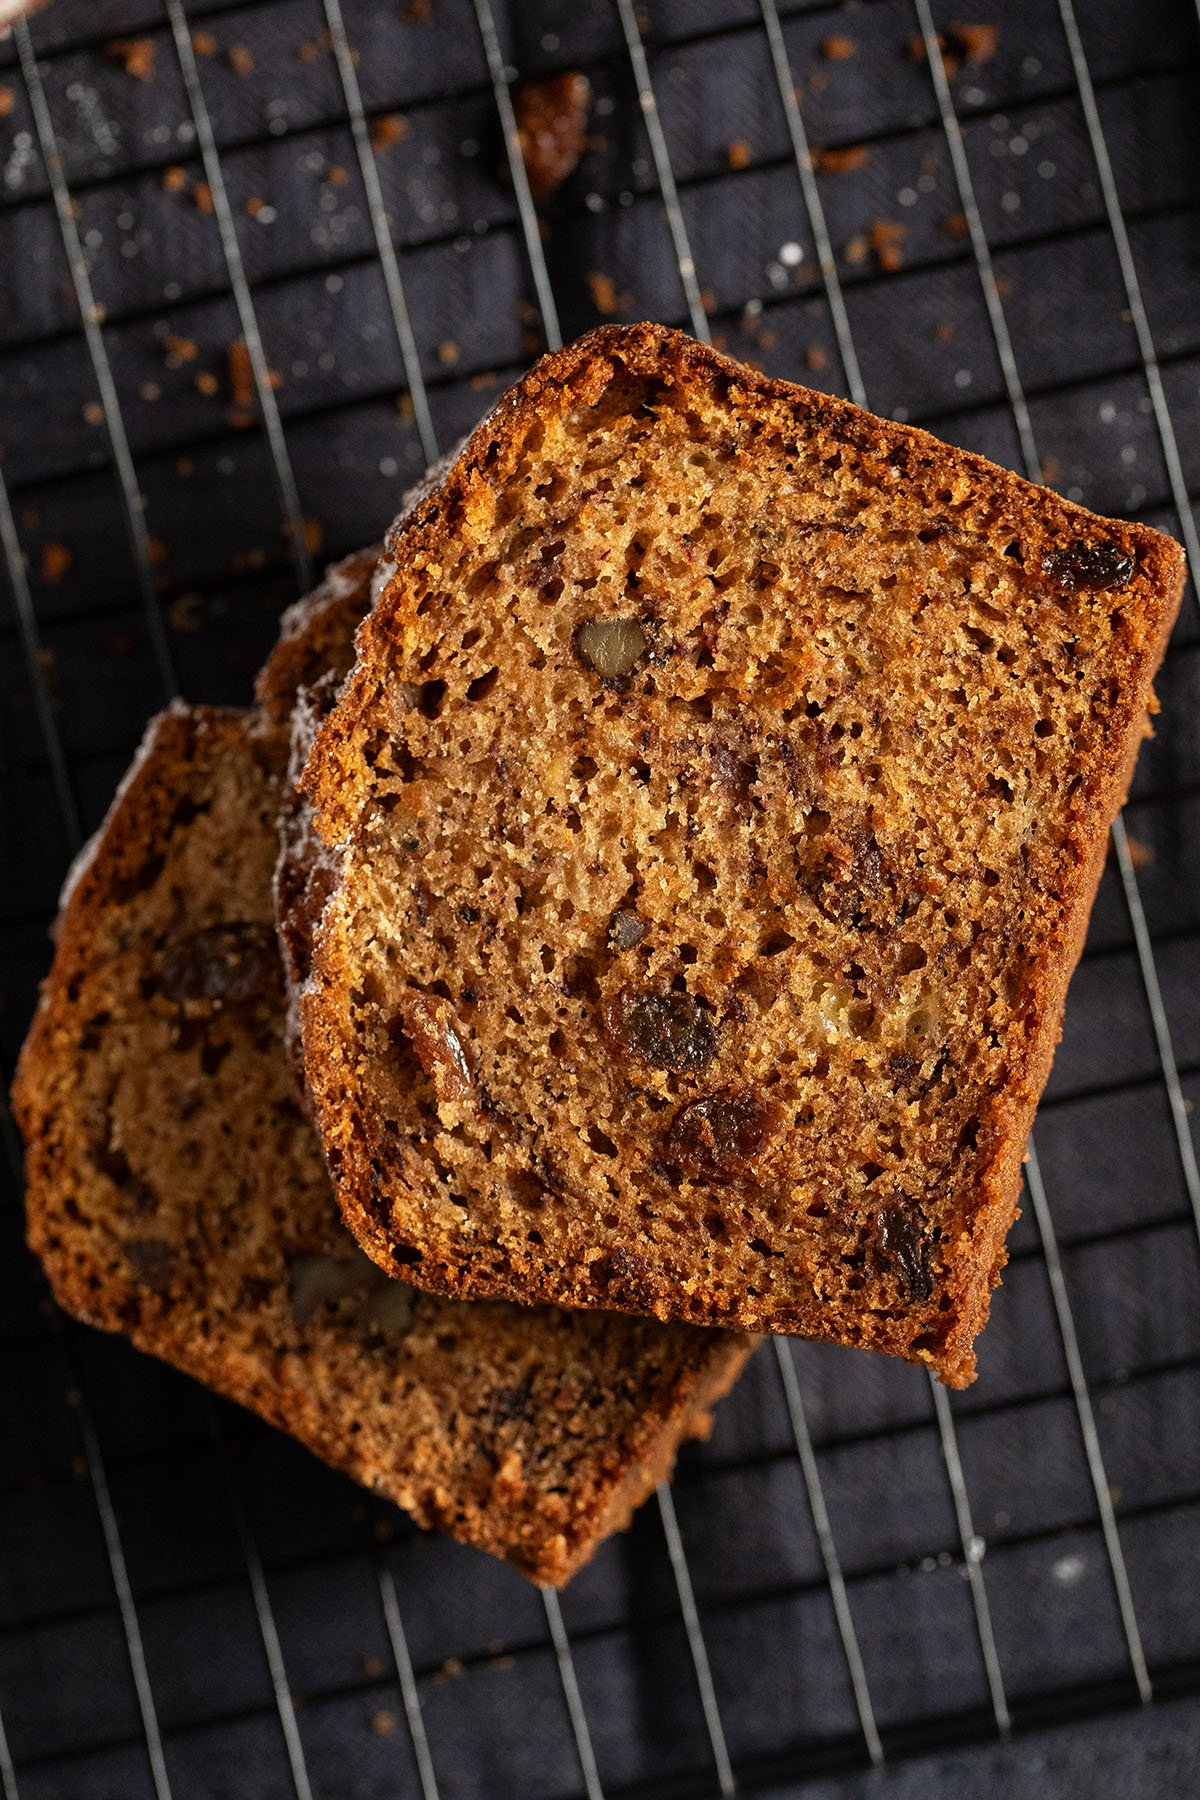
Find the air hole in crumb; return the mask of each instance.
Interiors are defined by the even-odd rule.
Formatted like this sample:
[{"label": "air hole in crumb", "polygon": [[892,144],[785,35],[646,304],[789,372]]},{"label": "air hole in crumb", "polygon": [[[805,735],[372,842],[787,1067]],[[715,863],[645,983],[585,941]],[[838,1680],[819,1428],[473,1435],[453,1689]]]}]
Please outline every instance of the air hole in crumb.
[{"label": "air hole in crumb", "polygon": [[497,667],[493,667],[482,675],[471,681],[466,690],[466,698],[470,703],[487,697],[495,686],[498,679],[499,671]]},{"label": "air hole in crumb", "polygon": [[883,1166],[873,1161],[868,1161],[862,1165],[862,1173],[864,1184],[869,1185],[885,1172]]},{"label": "air hole in crumb", "polygon": [[928,958],[922,945],[909,941],[901,943],[898,949],[896,960],[898,972],[902,974],[912,973],[926,965]]},{"label": "air hole in crumb", "polygon": [[1051,736],[1054,728],[1051,720],[1042,718],[1037,721],[1034,728],[1035,736],[1039,738],[1045,738]]},{"label": "air hole in crumb", "polygon": [[727,1228],[724,1220],[719,1213],[709,1211],[703,1218],[703,1228],[708,1235],[715,1239],[723,1239],[727,1234]]},{"label": "air hole in crumb", "polygon": [[548,1041],[548,1049],[552,1057],[559,1060],[567,1054],[567,1041],[564,1033],[556,1028],[551,1034]]},{"label": "air hole in crumb", "polygon": [[420,686],[418,708],[424,717],[433,721],[439,717],[447,689],[446,681],[440,679],[427,681]]},{"label": "air hole in crumb", "polygon": [[696,964],[698,954],[694,945],[684,944],[679,947],[678,953],[681,962],[688,966]]},{"label": "air hole in crumb", "polygon": [[554,969],[556,961],[556,954],[552,946],[542,945],[540,955],[541,964],[544,972],[549,973]]},{"label": "air hole in crumb", "polygon": [[796,941],[791,935],[783,931],[777,931],[770,934],[761,941],[758,952],[759,957],[774,957],[793,947]]},{"label": "air hole in crumb", "polygon": [[599,1154],[608,1158],[613,1158],[617,1156],[618,1152],[616,1144],[595,1124],[588,1127],[587,1136],[589,1144]]}]

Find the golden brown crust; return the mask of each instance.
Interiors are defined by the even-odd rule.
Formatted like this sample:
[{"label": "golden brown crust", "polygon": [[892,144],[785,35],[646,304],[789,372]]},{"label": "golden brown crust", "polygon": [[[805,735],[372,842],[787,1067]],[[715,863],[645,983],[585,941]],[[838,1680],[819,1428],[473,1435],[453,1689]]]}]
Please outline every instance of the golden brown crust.
[{"label": "golden brown crust", "polygon": [[[1179,546],[1142,526],[1101,519],[982,460],[836,400],[757,375],[677,332],[607,326],[540,363],[473,436],[440,487],[392,530],[385,553],[395,569],[360,637],[357,663],[304,774],[325,838],[344,857],[304,1005],[307,1068],[343,1214],[369,1256],[433,1290],[616,1308],[835,1338],[925,1361],[952,1384],[966,1383],[1017,1200],[1022,1149],[1061,1023],[1063,999],[1184,576]],[[630,953],[663,979],[631,991],[595,947],[605,929],[593,896],[623,905],[604,874],[591,779],[611,810],[632,886],[662,894],[654,935]],[[532,929],[498,903],[488,945],[474,951],[474,846],[560,909],[543,947],[550,978],[522,957]],[[586,594],[627,517],[625,612],[629,677],[587,612]],[[549,1048],[503,1022],[556,986]],[[793,1010],[782,1023],[745,946],[754,925]],[[717,875],[710,928],[690,872],[702,853]],[[889,1038],[906,1012],[916,1035],[945,1032],[945,1055]],[[769,610],[781,570],[812,615]],[[414,1028],[413,992],[440,995],[435,1023]],[[770,458],[772,489],[725,522]],[[815,1105],[827,1156],[795,1144]],[[668,479],[687,533],[651,503]],[[574,789],[552,769],[559,743],[577,758]],[[673,858],[654,850],[648,817],[679,844]],[[631,762],[652,806],[616,785]],[[718,796],[695,804],[697,754]],[[594,909],[561,929],[563,895]],[[415,1067],[409,1097],[395,1091],[399,1055]],[[805,1006],[836,1047],[816,1055]],[[761,842],[739,866],[749,816]],[[593,498],[614,470],[619,500]],[[712,569],[713,603],[691,597]],[[677,1108],[664,1140],[654,1109]],[[470,775],[451,774],[450,736]],[[489,1104],[472,1114],[468,1076]]]},{"label": "golden brown crust", "polygon": [[282,994],[269,887],[286,738],[256,714],[176,707],[156,721],[105,826],[76,873],[61,917],[56,958],[21,1058],[13,1099],[27,1148],[28,1236],[63,1307],[206,1380],[431,1525],[507,1559],[538,1581],[562,1583],[668,1470],[677,1446],[735,1377],[749,1349],[745,1339],[546,1311],[430,1300],[380,1276],[352,1245],[334,1207],[318,1146],[297,1105],[281,1042]]},{"label": "golden brown crust", "polygon": [[281,622],[280,636],[257,677],[254,692],[259,705],[273,724],[287,726],[299,691],[322,678],[335,662],[342,663],[347,635],[352,642],[355,627],[368,609],[372,582],[382,547],[377,544],[351,554],[328,568],[320,585],[288,609]]}]

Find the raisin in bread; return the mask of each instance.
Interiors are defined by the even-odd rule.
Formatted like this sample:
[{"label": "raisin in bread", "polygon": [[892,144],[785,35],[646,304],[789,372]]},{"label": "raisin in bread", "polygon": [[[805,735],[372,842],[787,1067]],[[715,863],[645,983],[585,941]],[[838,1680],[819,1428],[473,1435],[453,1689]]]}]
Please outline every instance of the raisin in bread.
[{"label": "raisin in bread", "polygon": [[79,1318],[115,1331],[242,1402],[429,1524],[503,1557],[540,1581],[562,1582],[668,1470],[678,1443],[735,1375],[747,1350],[743,1339],[646,1322],[432,1298],[386,1278],[357,1249],[337,1214],[315,1135],[301,1114],[282,1045],[283,986],[272,915],[271,881],[286,740],[258,714],[176,708],[157,719],[101,833],[77,869],[61,919],[55,963],[21,1060],[14,1099],[27,1147],[29,1235],[61,1303]]},{"label": "raisin in bread", "polygon": [[474,435],[443,483],[388,538],[395,570],[359,633],[356,668],[318,736],[304,779],[338,863],[303,1004],[306,1069],[339,1201],[355,1236],[379,1265],[434,1290],[610,1308],[824,1338],[896,1353],[965,1385],[1018,1198],[1022,1149],[1049,1066],[1113,816],[1125,791],[1184,574],[1179,546],[1143,526],[1101,519],[978,458],[827,396],[763,377],[672,331],[607,326],[538,364]]}]

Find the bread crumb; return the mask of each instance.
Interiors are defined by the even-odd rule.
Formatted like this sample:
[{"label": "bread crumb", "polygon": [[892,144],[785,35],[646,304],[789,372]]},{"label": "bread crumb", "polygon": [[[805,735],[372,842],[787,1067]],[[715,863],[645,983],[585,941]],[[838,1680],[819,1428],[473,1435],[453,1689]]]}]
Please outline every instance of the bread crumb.
[{"label": "bread crumb", "polygon": [[96,400],[85,403],[82,409],[83,420],[89,425],[98,426],[104,422],[104,413],[103,406]]},{"label": "bread crumb", "polygon": [[997,25],[982,23],[952,23],[948,30],[949,41],[968,63],[978,65],[988,62],[995,55],[999,34]]},{"label": "bread crumb", "polygon": [[163,339],[163,346],[169,358],[175,359],[179,364],[194,361],[198,353],[196,341],[186,336],[168,332]]},{"label": "bread crumb", "polygon": [[0,85],[0,119],[12,115],[15,105],[15,97],[13,89],[7,86]]},{"label": "bread crumb", "polygon": [[383,153],[395,144],[402,142],[408,137],[408,125],[401,113],[393,112],[382,115],[372,123],[370,134],[371,148],[377,153]]},{"label": "bread crumb", "polygon": [[54,540],[47,540],[40,550],[39,569],[41,579],[45,584],[54,585],[61,581],[71,567],[73,560],[73,553],[68,547]]},{"label": "bread crumb", "polygon": [[903,266],[903,258],[900,246],[907,234],[906,228],[898,222],[886,219],[876,219],[868,231],[868,239],[871,247],[875,252],[879,268],[886,272],[894,272]]},{"label": "bread crumb", "polygon": [[464,1665],[457,1657],[449,1656],[443,1662],[432,1678],[436,1685],[443,1685],[451,1680],[461,1677],[464,1673]]},{"label": "bread crumb", "polygon": [[587,119],[591,102],[591,86],[586,76],[576,70],[524,84],[515,97],[515,115],[522,157],[531,194],[535,201],[550,197],[576,168],[585,147]]},{"label": "bread crumb", "polygon": [[380,1658],[372,1654],[364,1654],[362,1658],[362,1667],[364,1676],[368,1679],[380,1679],[384,1672],[384,1665]]},{"label": "bread crumb", "polygon": [[811,345],[804,351],[804,361],[807,368],[811,371],[816,372],[825,369],[828,364],[828,357],[826,352],[821,346]]},{"label": "bread crumb", "polygon": [[432,11],[431,0],[405,0],[405,4],[401,5],[401,15],[415,23],[426,23],[430,20]]},{"label": "bread crumb", "polygon": [[177,597],[167,608],[167,619],[172,629],[184,633],[194,633],[200,629],[200,597],[192,592]]},{"label": "bread crumb", "polygon": [[208,57],[214,55],[219,47],[217,41],[211,32],[201,30],[191,32],[191,43],[194,54],[199,57]]},{"label": "bread crumb", "polygon": [[323,543],[323,528],[317,520],[305,517],[302,522],[303,542],[309,554],[315,556],[319,554]]},{"label": "bread crumb", "polygon": [[856,53],[856,45],[853,39],[843,35],[830,35],[821,40],[819,47],[821,56],[829,61],[842,61],[852,59]]},{"label": "bread crumb", "polygon": [[436,352],[439,362],[445,366],[453,366],[458,362],[461,354],[460,347],[454,339],[446,339],[438,344]]},{"label": "bread crumb", "polygon": [[215,211],[211,188],[206,181],[199,181],[194,185],[191,197],[196,208],[200,213],[211,214]]},{"label": "bread crumb", "polygon": [[178,165],[172,165],[164,170],[162,177],[162,184],[163,190],[169,193],[180,193],[187,187],[187,175],[185,169]]},{"label": "bread crumb", "polygon": [[372,1715],[370,1723],[372,1732],[378,1736],[388,1736],[394,1732],[396,1723],[394,1714],[387,1710],[383,1709],[377,1711]]},{"label": "bread crumb", "polygon": [[1152,864],[1155,860],[1155,852],[1153,848],[1127,831],[1127,839],[1130,861],[1135,870],[1141,870]]},{"label": "bread crumb", "polygon": [[147,540],[147,558],[153,566],[159,566],[165,561],[168,553],[166,543],[160,538],[151,534]]},{"label": "bread crumb", "polygon": [[943,343],[951,341],[956,334],[957,326],[954,321],[942,321],[935,326],[934,333],[935,342]]},{"label": "bread crumb", "polygon": [[249,217],[257,219],[263,211],[267,203],[260,196],[252,195],[244,202],[244,210]]},{"label": "bread crumb", "polygon": [[162,390],[157,382],[147,381],[140,384],[138,389],[139,397],[144,401],[152,403],[161,398]]},{"label": "bread crumb", "polygon": [[332,163],[327,169],[324,179],[330,185],[336,187],[343,187],[349,184],[349,172],[341,165]]},{"label": "bread crumb", "polygon": [[944,235],[956,240],[961,240],[969,237],[969,229],[965,214],[959,210],[948,215],[940,221],[939,228]]},{"label": "bread crumb", "polygon": [[474,391],[485,391],[495,386],[497,379],[495,371],[489,370],[476,373],[469,378],[468,386]]},{"label": "bread crumb", "polygon": [[741,170],[746,168],[750,163],[752,155],[750,144],[745,138],[736,138],[727,146],[726,155],[728,166],[733,170]]},{"label": "bread crumb", "polygon": [[[948,50],[946,38],[939,32],[935,40],[942,55],[943,68],[948,80],[952,79],[958,70],[958,58]],[[917,62],[925,62],[927,58],[924,37],[917,35],[909,39],[907,47],[910,57]]]},{"label": "bread crumb", "polygon": [[851,238],[846,244],[843,251],[844,259],[848,264],[857,265],[864,263],[868,258],[870,248],[866,236],[860,233]]},{"label": "bread crumb", "polygon": [[155,61],[157,53],[157,44],[154,39],[146,37],[135,39],[117,39],[106,45],[106,56],[121,64],[126,74],[144,83],[151,83],[155,77]]},{"label": "bread crumb", "polygon": [[216,376],[209,371],[199,371],[194,378],[194,385],[201,394],[207,397],[214,397],[219,391],[219,382]]},{"label": "bread crumb", "polygon": [[253,74],[255,66],[253,55],[246,45],[240,44],[232,45],[227,53],[228,61],[233,70],[241,77],[245,78]]},{"label": "bread crumb", "polygon": [[849,173],[862,167],[868,159],[868,148],[862,144],[838,149],[818,150],[813,153],[813,166],[821,172],[833,174],[842,174]]},{"label": "bread crumb", "polygon": [[618,292],[612,279],[608,274],[601,272],[590,272],[586,278],[593,305],[600,314],[608,317],[620,308],[629,304],[629,297]]}]

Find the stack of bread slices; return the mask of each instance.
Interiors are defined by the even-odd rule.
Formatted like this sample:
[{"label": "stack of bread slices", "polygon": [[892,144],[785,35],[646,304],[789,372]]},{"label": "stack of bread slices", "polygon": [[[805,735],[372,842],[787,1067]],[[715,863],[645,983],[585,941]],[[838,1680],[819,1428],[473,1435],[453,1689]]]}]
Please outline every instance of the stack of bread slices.
[{"label": "stack of bread slices", "polygon": [[539,1582],[561,1583],[659,1482],[766,1330],[899,1354],[963,1385],[1017,1204],[1023,1144],[1052,1053],[1111,823],[1127,785],[1183,579],[1179,547],[1147,528],[1100,518],[917,432],[740,367],[674,331],[609,326],[542,362],[408,502],[382,546],[345,560],[288,617],[246,712],[177,705],[158,718],[64,894],[54,964],[20,1064],[15,1103],[28,1150],[29,1233],[61,1304],[238,1398],[415,1516],[509,1560]]}]

